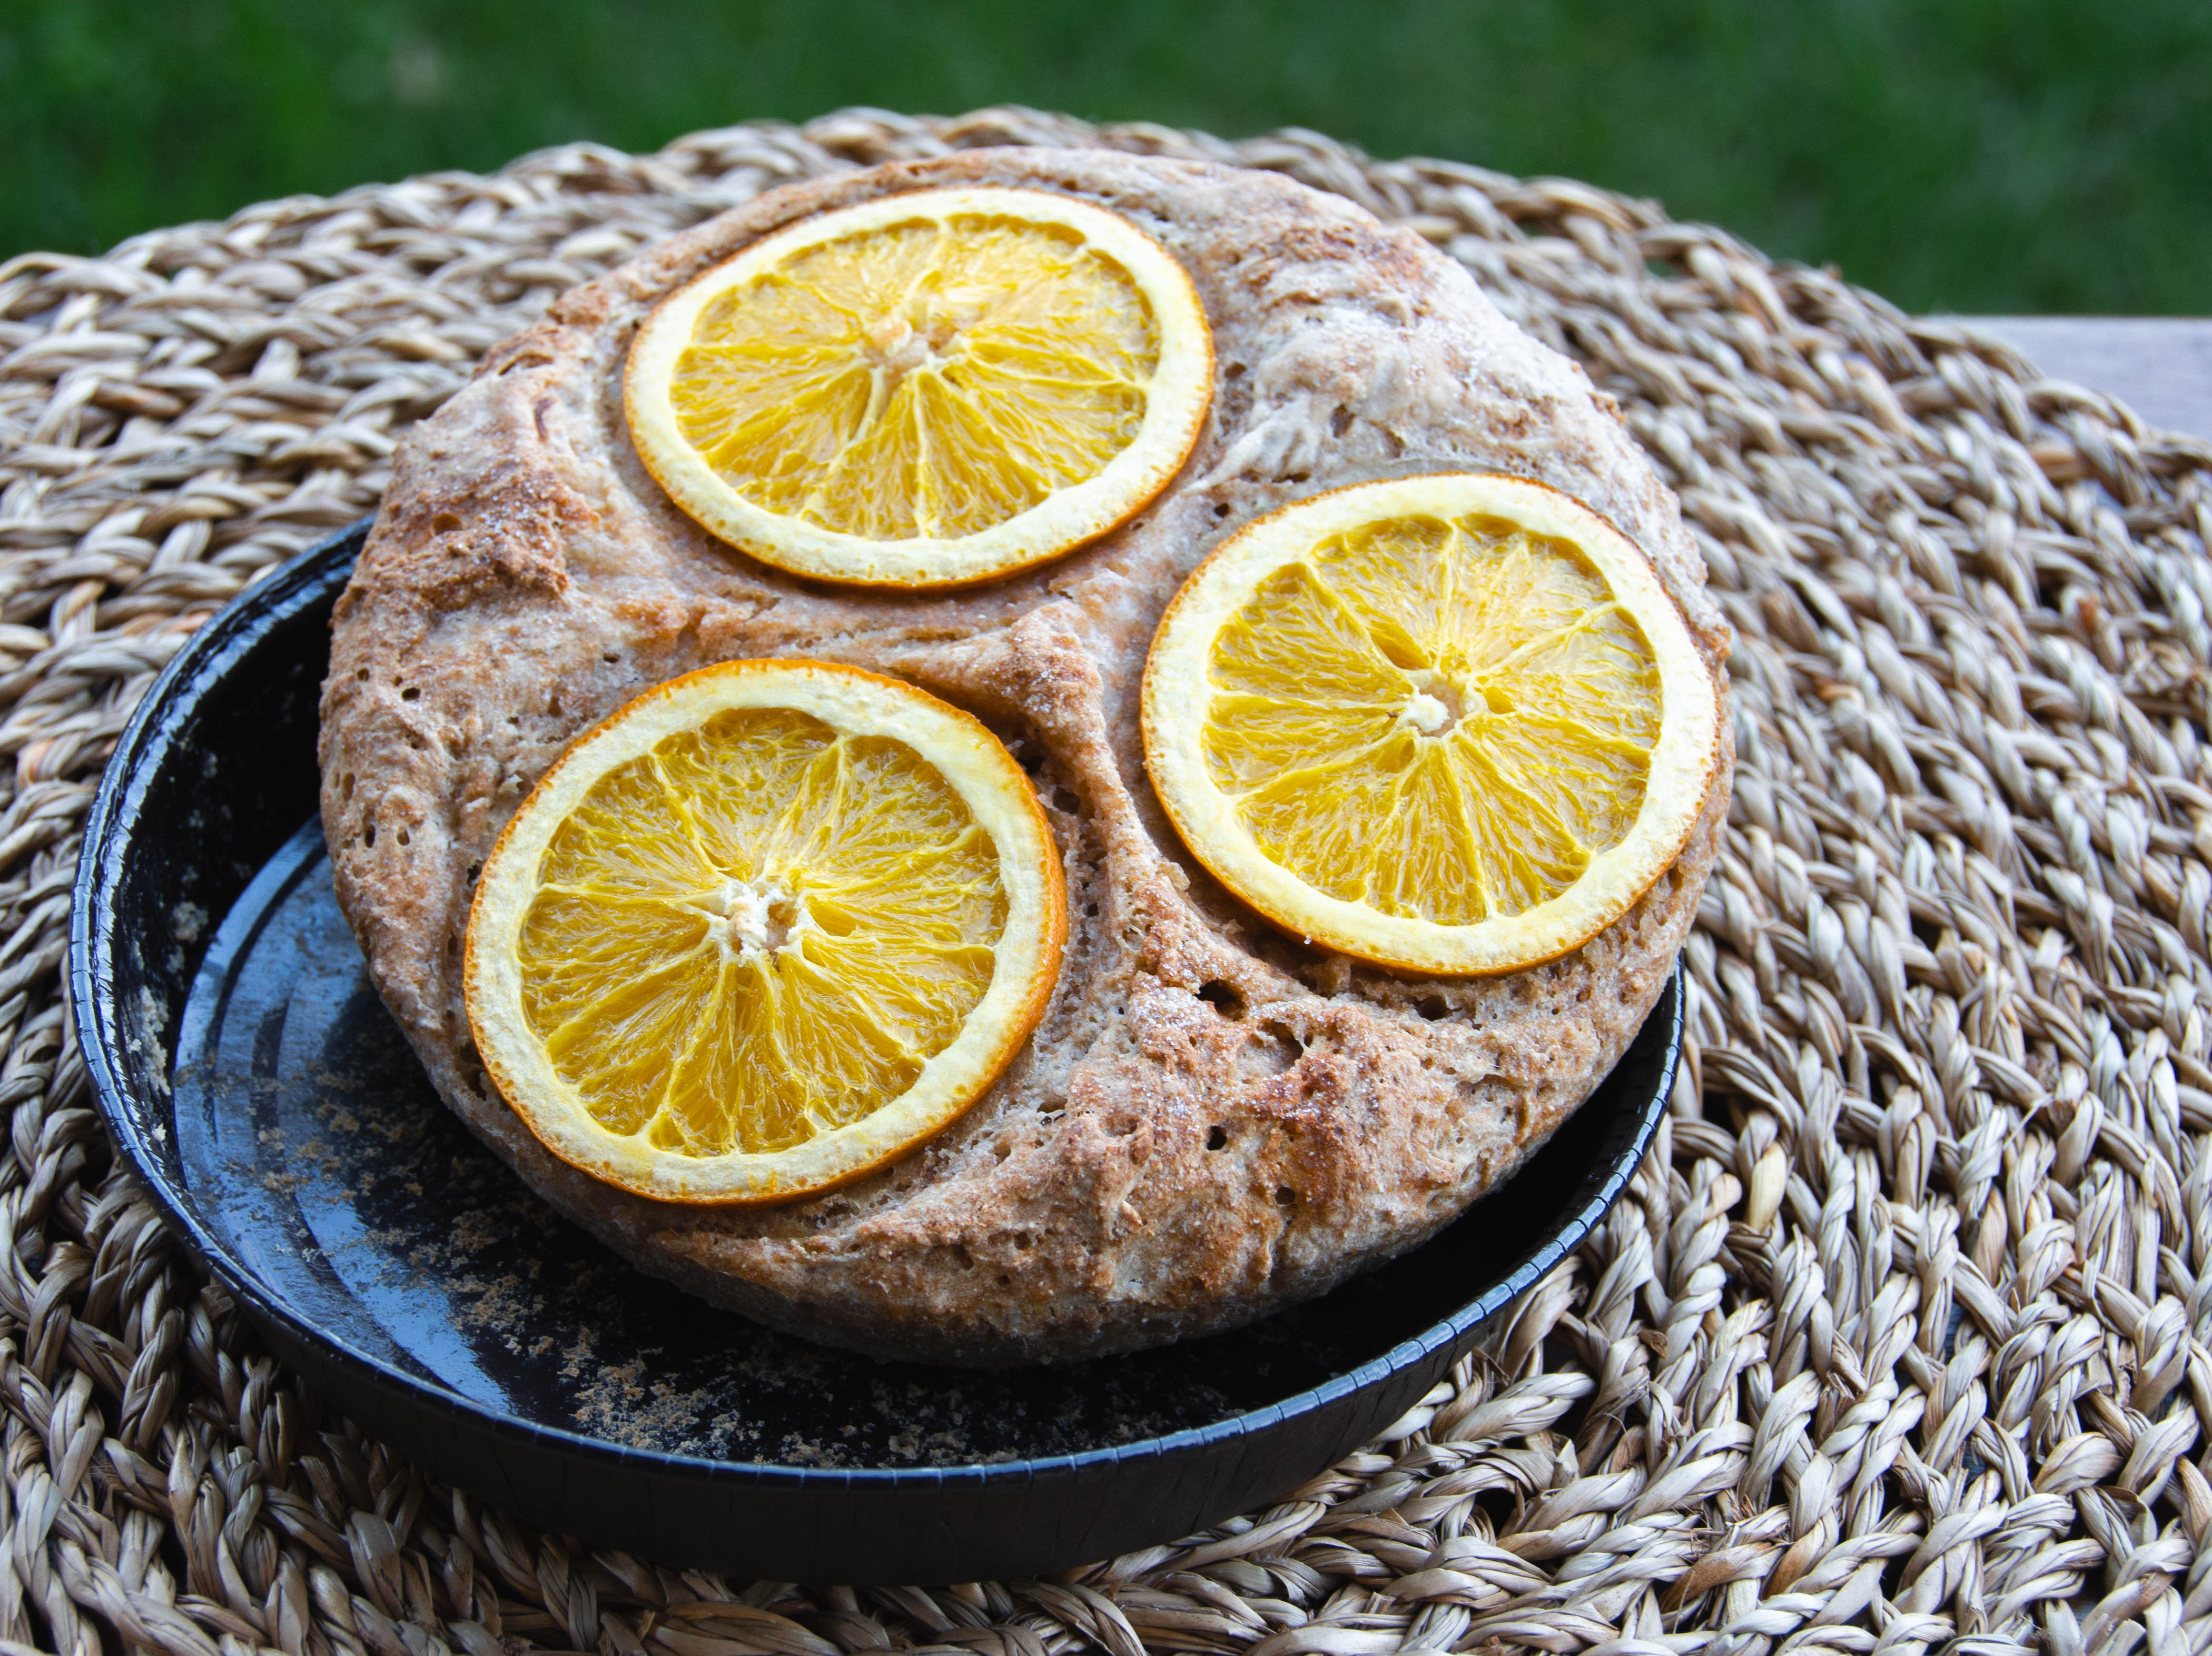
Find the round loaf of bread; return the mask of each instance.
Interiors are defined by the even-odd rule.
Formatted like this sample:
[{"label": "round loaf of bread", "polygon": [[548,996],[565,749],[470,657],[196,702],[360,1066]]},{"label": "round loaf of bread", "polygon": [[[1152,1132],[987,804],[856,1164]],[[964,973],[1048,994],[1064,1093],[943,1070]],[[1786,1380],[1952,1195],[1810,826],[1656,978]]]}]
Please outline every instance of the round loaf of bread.
[{"label": "round loaf of bread", "polygon": [[[471,385],[401,442],[376,530],[337,610],[322,717],[323,816],[339,894],[384,998],[451,1107],[544,1199],[644,1268],[778,1328],[886,1356],[976,1365],[1079,1359],[1224,1328],[1316,1295],[1418,1244],[1506,1177],[1570,1116],[1623,1052],[1656,998],[1692,922],[1726,816],[1725,763],[1682,858],[1620,921],[1563,960],[1509,977],[1461,980],[1395,977],[1286,937],[1218,888],[1178,842],[1144,776],[1139,726],[1140,673],[1157,622],[1181,581],[1224,536],[1265,511],[1349,482],[1429,470],[1496,470],[1555,485],[1603,512],[1650,557],[1719,677],[1727,636],[1672,497],[1607,398],[1575,365],[1510,326],[1454,260],[1348,203],[1268,173],[1087,151],[977,150],[794,184],[700,226],[556,301],[541,323],[490,354]],[[551,1156],[486,1082],[464,1014],[460,949],[476,873],[500,828],[568,740],[648,686],[714,660],[777,654],[843,660],[916,683],[988,722],[1032,774],[1066,859],[1071,937],[1054,999],[1024,1052],[980,1101],[939,1138],[860,1183],[778,1208],[664,1206],[598,1181]],[[951,597],[826,590],[756,564],[701,530],[663,494],[633,451],[622,407],[625,351],[654,302],[761,236],[806,215],[916,189],[975,184],[1060,191],[1129,216],[1164,245],[1192,275],[1212,330],[1218,367],[1209,424],[1187,467],[1133,522],[1052,565]]]}]

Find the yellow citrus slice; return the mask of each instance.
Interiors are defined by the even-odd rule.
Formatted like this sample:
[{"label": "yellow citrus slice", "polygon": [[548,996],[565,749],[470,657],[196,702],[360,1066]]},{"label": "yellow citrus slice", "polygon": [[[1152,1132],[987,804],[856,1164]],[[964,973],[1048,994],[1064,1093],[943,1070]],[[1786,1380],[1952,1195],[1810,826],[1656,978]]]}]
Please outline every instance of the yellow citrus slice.
[{"label": "yellow citrus slice", "polygon": [[471,914],[465,970],[467,1011],[483,1062],[502,1095],[548,1149],[576,1168],[644,1196],[688,1203],[761,1203],[813,1192],[859,1176],[943,1129],[993,1083],[1032,1031],[1054,986],[1066,929],[1065,893],[1054,840],[1023,771],[981,723],[913,687],[845,666],[800,661],[746,661],[706,668],[651,689],[572,743],[526,800],[484,863]]},{"label": "yellow citrus slice", "polygon": [[1164,248],[1127,218],[1043,191],[975,188],[916,191],[815,216],[768,236],[664,300],[641,327],[629,355],[625,397],[633,439],[646,464],[679,506],[714,534],[763,561],[807,577],[877,585],[927,587],[983,581],[1054,557],[1112,529],[1142,508],[1184,464],[1205,419],[1212,376],[1211,337],[1191,279]]},{"label": "yellow citrus slice", "polygon": [[1574,949],[1620,916],[1680,855],[1720,765],[1720,693],[1702,653],[1649,562],[1612,524],[1563,493],[1496,475],[1448,474],[1348,487],[1284,508],[1236,534],[1199,567],[1169,605],[1146,663],[1142,707],[1147,766],[1161,800],[1192,851],[1230,889],[1287,930],[1340,951],[1400,969],[1472,976],[1526,968]]}]

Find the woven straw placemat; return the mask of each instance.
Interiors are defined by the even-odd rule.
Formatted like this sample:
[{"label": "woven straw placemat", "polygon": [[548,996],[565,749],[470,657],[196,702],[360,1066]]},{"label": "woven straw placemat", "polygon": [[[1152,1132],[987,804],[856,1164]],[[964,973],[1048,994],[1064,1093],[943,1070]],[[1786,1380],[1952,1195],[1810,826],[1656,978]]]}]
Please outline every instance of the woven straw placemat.
[{"label": "woven straw placemat", "polygon": [[[1243,143],[1000,110],[946,122],[865,112],[699,134],[650,157],[568,147],[484,178],[446,173],[138,237],[98,260],[32,254],[0,269],[0,1100],[13,1115],[0,1180],[0,1649],[489,1655],[535,1647],[660,1656],[821,1656],[915,1645],[1012,1656],[1172,1649],[1267,1656],[1507,1647],[1613,1656],[1958,1649],[2179,1656],[2212,1641],[2212,1172],[2211,446],[2146,430],[2124,407],[2039,379],[2016,354],[1601,190],[1433,162],[1376,163],[1304,131]],[[1109,146],[1276,168],[1412,226],[1463,262],[1517,322],[1587,365],[1679,489],[1732,622],[1738,776],[1729,839],[1689,949],[1692,1046],[1658,1143],[1609,1222],[1385,1438],[1264,1513],[1049,1582],[854,1592],[665,1570],[486,1510],[360,1436],[259,1350],[233,1307],[183,1262],[105,1146],[60,998],[70,886],[80,823],[103,757],[152,675],[212,609],[315,537],[375,505],[395,433],[454,391],[483,349],[641,245],[784,180],[838,167],[1001,142]]]}]

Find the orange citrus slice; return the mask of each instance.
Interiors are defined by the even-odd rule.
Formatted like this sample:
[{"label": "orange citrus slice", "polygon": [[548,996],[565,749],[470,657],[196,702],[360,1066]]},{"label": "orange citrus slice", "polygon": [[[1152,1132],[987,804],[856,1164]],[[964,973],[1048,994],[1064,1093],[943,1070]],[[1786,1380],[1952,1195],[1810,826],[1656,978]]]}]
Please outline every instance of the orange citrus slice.
[{"label": "orange citrus slice", "polygon": [[1608,521],[1559,491],[1506,476],[1449,473],[1345,488],[1282,509],[1236,534],[1194,573],[1170,605],[1148,658],[1142,698],[1146,757],[1158,796],[1192,851],[1226,886],[1271,919],[1314,943],[1400,969],[1468,976],[1520,970],[1571,951],[1621,916],[1680,854],[1714,784],[1720,761],[1721,693],[1682,617],[1645,557]]},{"label": "orange citrus slice", "polygon": [[1066,931],[1065,892],[1054,841],[1025,776],[999,741],[975,719],[910,686],[845,666],[801,661],[745,661],[705,668],[651,689],[569,745],[500,836],[481,873],[469,923],[465,973],[467,1011],[485,1066],[506,1100],[547,1147],[573,1166],[641,1195],[688,1203],[760,1203],[804,1195],[853,1179],[936,1134],[992,1085],[1033,1029],[1054,988]]},{"label": "orange citrus slice", "polygon": [[815,216],[768,236],[661,302],[632,344],[625,386],[629,421],[640,456],[676,502],[710,531],[763,561],[806,577],[878,585],[927,588],[986,580],[1054,557],[1109,531],[1142,508],[1182,467],[1200,433],[1210,397],[1212,345],[1190,277],[1159,243],[1121,215],[1046,191],[975,188],[916,191]]}]

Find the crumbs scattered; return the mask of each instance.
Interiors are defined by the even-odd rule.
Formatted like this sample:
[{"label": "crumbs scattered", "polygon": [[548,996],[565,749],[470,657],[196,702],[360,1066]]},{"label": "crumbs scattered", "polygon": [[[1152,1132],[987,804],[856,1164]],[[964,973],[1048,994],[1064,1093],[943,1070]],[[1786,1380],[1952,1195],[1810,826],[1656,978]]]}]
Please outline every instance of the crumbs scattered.
[{"label": "crumbs scattered", "polygon": [[167,1028],[170,1017],[169,1000],[148,984],[142,983],[137,992],[137,1018],[127,1021],[122,1035],[125,1046],[144,1061],[157,1086],[169,1088]]},{"label": "crumbs scattered", "polygon": [[[444,1107],[369,985],[326,887],[305,882],[257,947],[309,952],[317,931],[346,940],[352,978],[288,969],[268,1000],[234,994],[196,1064],[212,1068],[208,1095],[217,1108],[250,1113],[252,1148],[255,1201],[289,1201],[325,1257],[343,1257],[343,1281],[362,1315],[434,1368],[458,1335],[469,1354],[471,1394],[512,1414],[635,1448],[716,1459],[826,1467],[945,1466],[1073,1453],[1206,1424],[1281,1391],[1289,1367],[1270,1375],[1228,1362],[1206,1341],[1079,1367],[988,1373],[883,1362],[783,1335],[710,1306],[636,1269],[551,1212]],[[238,1034],[282,1011],[283,1056]]]},{"label": "crumbs scattered", "polygon": [[305,1143],[322,1154],[290,1156],[288,1190],[312,1185],[314,1197],[343,1204],[405,1292],[436,1288],[451,1327],[465,1334],[480,1368],[508,1388],[503,1407],[630,1447],[707,1457],[828,1467],[969,1465],[1078,1452],[1204,1423],[1235,1409],[1200,1369],[1164,1378],[1157,1360],[994,1374],[885,1363],[780,1334],[700,1301],[637,1271],[554,1214],[446,1111],[399,1046],[392,1087],[353,1089],[342,1102],[313,1088],[284,1095],[282,1105],[303,1120]]}]

